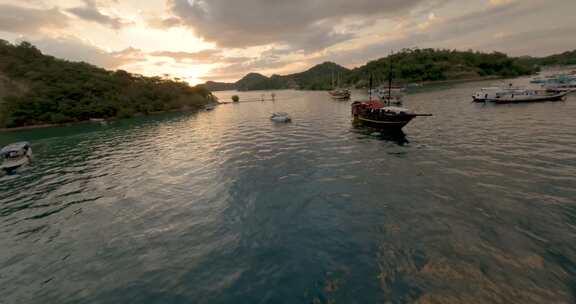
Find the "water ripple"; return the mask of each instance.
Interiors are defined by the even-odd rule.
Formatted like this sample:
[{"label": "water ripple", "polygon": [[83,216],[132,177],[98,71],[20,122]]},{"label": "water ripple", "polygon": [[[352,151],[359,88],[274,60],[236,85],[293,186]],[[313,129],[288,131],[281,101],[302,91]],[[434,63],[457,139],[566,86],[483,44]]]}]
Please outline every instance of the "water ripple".
[{"label": "water ripple", "polygon": [[[470,104],[469,95],[478,84],[468,83],[441,90],[432,90],[407,96],[407,106],[436,116],[414,120],[401,137],[372,136],[371,131],[352,128],[348,103],[331,101],[324,92],[277,91],[278,101],[224,105],[209,113],[176,114],[114,122],[106,127],[88,125],[17,133],[21,139],[32,141],[35,154],[33,165],[14,175],[0,177],[0,248],[0,284],[4,299],[11,303],[156,303],[163,302],[186,303],[377,303],[572,303],[576,271],[576,180],[576,98],[560,103],[501,106]],[[280,126],[269,121],[269,114],[284,110],[294,117],[293,123]],[[261,93],[243,93],[241,99],[259,98]],[[229,99],[231,93],[223,93],[221,99]]]}]

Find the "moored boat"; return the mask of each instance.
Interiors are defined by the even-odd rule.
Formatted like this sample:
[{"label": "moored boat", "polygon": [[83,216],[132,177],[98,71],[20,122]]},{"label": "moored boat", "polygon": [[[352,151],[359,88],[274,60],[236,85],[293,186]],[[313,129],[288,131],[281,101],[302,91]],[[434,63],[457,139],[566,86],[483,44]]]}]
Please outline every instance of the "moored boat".
[{"label": "moored boat", "polygon": [[388,106],[381,102],[377,101],[357,101],[352,104],[352,114],[354,121],[368,126],[373,128],[389,130],[400,130],[418,116],[433,116],[430,114],[416,114],[406,108],[400,107]]},{"label": "moored boat", "polygon": [[273,122],[280,123],[288,123],[292,121],[292,119],[288,113],[282,112],[275,112],[277,113],[273,113],[270,118]]},{"label": "moored boat", "polygon": [[515,103],[541,102],[546,101],[563,101],[568,92],[557,91],[539,90],[524,90],[522,91],[511,92],[501,93],[497,94],[494,99],[490,100],[491,101],[498,104]]},{"label": "moored boat", "polygon": [[472,97],[474,102],[484,102],[491,101],[501,94],[513,93],[516,92],[519,94],[523,92],[523,89],[510,86],[505,88],[497,87],[490,87],[482,88],[478,91],[474,93]]},{"label": "moored boat", "polygon": [[351,95],[351,93],[349,89],[338,89],[336,90],[330,91],[329,93],[333,99],[344,100],[350,99]]},{"label": "moored boat", "polygon": [[557,92],[568,92],[568,93],[576,91],[576,81],[570,81],[572,82],[558,83],[548,83],[542,86],[542,87],[548,91]]},{"label": "moored boat", "polygon": [[0,156],[2,160],[0,167],[3,171],[10,172],[19,168],[27,164],[31,161],[32,157],[32,150],[30,144],[27,142],[18,142],[6,146],[0,150]]},{"label": "moored boat", "polygon": [[388,86],[387,95],[383,96],[378,96],[384,101],[372,101],[372,84],[373,80],[371,76],[370,79],[369,99],[366,101],[357,101],[352,104],[352,108],[351,110],[354,122],[363,124],[364,125],[381,130],[390,131],[399,131],[416,117],[421,116],[433,116],[430,114],[417,114],[406,108],[401,107],[391,106],[392,98],[392,64],[390,64],[390,69],[388,79]]}]

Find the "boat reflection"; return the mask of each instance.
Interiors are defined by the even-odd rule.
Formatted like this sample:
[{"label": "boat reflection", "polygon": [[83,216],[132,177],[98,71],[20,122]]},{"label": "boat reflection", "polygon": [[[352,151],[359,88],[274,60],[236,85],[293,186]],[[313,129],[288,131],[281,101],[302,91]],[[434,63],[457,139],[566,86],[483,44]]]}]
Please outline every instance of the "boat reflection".
[{"label": "boat reflection", "polygon": [[400,146],[403,146],[410,143],[405,133],[401,130],[385,130],[374,128],[368,127],[360,123],[354,123],[353,125],[352,132],[373,138],[394,143]]}]

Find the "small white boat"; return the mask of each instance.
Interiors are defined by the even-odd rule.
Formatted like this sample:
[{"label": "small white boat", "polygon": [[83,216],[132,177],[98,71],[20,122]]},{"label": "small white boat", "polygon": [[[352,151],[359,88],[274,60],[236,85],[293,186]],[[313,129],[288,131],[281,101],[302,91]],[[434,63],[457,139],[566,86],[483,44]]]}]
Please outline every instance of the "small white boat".
[{"label": "small white boat", "polygon": [[276,112],[275,114],[274,112],[270,118],[273,122],[282,123],[288,123],[292,121],[291,117],[287,113],[283,112]]},{"label": "small white boat", "polygon": [[32,157],[32,150],[30,144],[27,142],[19,142],[8,145],[0,150],[0,158],[2,159],[2,163],[0,166],[1,169],[7,172],[10,172],[19,168],[27,164],[31,161]]}]

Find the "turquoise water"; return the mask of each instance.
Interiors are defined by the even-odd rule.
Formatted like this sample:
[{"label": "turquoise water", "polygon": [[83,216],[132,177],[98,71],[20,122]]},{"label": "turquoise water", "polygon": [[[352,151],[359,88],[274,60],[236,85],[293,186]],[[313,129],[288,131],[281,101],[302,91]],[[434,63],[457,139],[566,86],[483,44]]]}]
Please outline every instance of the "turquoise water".
[{"label": "turquoise water", "polygon": [[[351,125],[349,102],[332,101],[325,92],[276,91],[277,100],[224,105],[213,111],[194,114],[174,114],[113,122],[108,126],[88,125],[0,134],[0,145],[21,140],[32,142],[35,162],[15,175],[0,177],[0,303],[572,303],[576,298],[576,98],[572,95],[566,102],[495,106],[470,103],[474,89],[499,83],[482,82],[424,89],[408,96],[406,106],[435,116],[417,119],[405,128],[405,136],[376,137]],[[288,111],[293,117],[293,124],[276,125],[267,120],[271,112]],[[260,98],[260,92],[239,93],[243,100]],[[218,94],[227,101],[232,91]]]}]

